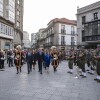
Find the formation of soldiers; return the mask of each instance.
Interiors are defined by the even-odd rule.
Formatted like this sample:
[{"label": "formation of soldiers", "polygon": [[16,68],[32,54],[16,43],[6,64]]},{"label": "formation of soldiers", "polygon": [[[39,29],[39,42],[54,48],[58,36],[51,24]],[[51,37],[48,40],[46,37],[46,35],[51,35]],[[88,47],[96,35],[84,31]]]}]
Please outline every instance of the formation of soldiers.
[{"label": "formation of soldiers", "polygon": [[[27,70],[29,75],[32,70],[32,67],[35,70],[36,61],[38,64],[38,70],[42,75],[42,68],[44,67],[47,72],[48,73],[49,73],[49,69],[50,63],[53,67],[55,73],[56,72],[60,62],[63,60],[63,56],[61,51],[58,51],[56,47],[54,46],[52,46],[50,50],[45,50],[42,48],[40,48],[37,50],[28,49],[27,52],[26,52],[22,50],[21,51],[21,47],[22,46],[18,45],[15,50],[10,50],[6,53],[7,55],[7,62],[9,67],[16,65],[14,66],[16,66],[17,74],[18,74],[22,71],[22,67],[25,62],[27,63]],[[86,78],[88,73],[92,75],[96,72],[97,76],[94,80],[100,83],[100,43],[95,50],[91,49],[86,50],[83,45],[80,49],[75,50],[73,49],[67,52],[67,56],[65,57],[68,61],[68,65],[69,69],[68,73],[70,74],[74,74],[73,69],[75,68],[76,70],[76,74],[75,74],[77,78],[79,77]],[[3,69],[4,67],[5,55],[3,51],[1,49],[0,54],[0,69]]]},{"label": "formation of soldiers", "polygon": [[[88,72],[90,75],[94,75],[95,71],[97,74],[97,76],[94,80],[98,82],[100,82],[100,43],[98,46],[97,44],[97,49],[93,50],[94,49],[90,49],[86,50],[84,47],[84,46],[79,49],[75,50],[71,49],[73,50],[70,50],[67,57],[69,69],[68,73],[71,74],[73,74],[73,69],[76,68],[77,79],[79,76],[82,76],[82,78],[86,78],[87,77],[86,73]],[[87,65],[87,69],[86,67]]]}]

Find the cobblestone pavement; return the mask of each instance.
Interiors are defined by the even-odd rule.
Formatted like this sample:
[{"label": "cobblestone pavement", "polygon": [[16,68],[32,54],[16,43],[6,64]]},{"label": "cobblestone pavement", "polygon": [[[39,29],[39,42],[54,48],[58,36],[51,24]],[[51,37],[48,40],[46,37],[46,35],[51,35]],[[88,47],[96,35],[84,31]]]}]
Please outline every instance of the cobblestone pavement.
[{"label": "cobblestone pavement", "polygon": [[93,79],[94,79],[96,75],[92,75],[94,76],[88,74],[87,77],[88,78],[81,78],[81,77],[78,79],[74,78],[75,74],[71,75],[67,73],[68,69],[68,66],[66,61],[63,61],[59,66],[58,70],[54,74],[52,66],[50,66],[50,71],[49,75],[44,69],[42,76],[38,71],[37,67],[36,65],[36,69],[32,71],[28,76],[27,72],[27,68],[25,64],[22,68],[22,73],[21,73],[17,75],[15,67],[8,68],[7,66],[5,69],[5,71],[0,71],[0,100],[100,100],[100,83],[95,82]]}]

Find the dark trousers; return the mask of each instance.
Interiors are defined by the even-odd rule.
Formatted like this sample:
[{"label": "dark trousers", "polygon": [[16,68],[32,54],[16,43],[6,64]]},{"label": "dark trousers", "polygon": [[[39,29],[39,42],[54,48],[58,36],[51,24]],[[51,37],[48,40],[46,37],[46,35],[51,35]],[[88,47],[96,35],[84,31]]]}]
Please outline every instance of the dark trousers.
[{"label": "dark trousers", "polygon": [[27,62],[27,68],[29,74],[32,70],[32,63],[31,62]]},{"label": "dark trousers", "polygon": [[13,66],[13,59],[8,59],[8,61],[9,67]]},{"label": "dark trousers", "polygon": [[100,61],[98,61],[97,64],[97,75],[99,75],[100,77]]},{"label": "dark trousers", "polygon": [[91,61],[87,60],[87,66],[90,67],[90,62]]},{"label": "dark trousers", "polygon": [[38,61],[38,66],[39,72],[42,72],[42,62]]},{"label": "dark trousers", "polygon": [[85,63],[82,63],[81,66],[82,72],[86,73],[84,72],[86,72],[85,67]]},{"label": "dark trousers", "polygon": [[73,69],[73,61],[69,61],[68,63],[69,69]]},{"label": "dark trousers", "polygon": [[0,60],[0,69],[3,69],[4,67],[4,60]]},{"label": "dark trousers", "polygon": [[7,65],[9,61],[8,58],[7,56],[7,58]]},{"label": "dark trousers", "polygon": [[0,62],[0,69],[2,69],[1,63],[1,59]]}]

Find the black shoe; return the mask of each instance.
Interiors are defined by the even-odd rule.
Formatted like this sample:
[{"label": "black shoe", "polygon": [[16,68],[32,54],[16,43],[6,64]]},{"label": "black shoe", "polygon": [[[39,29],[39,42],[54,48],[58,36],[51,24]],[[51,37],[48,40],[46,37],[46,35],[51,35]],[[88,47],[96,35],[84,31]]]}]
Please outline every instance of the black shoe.
[{"label": "black shoe", "polygon": [[98,79],[97,82],[100,83],[100,79]]},{"label": "black shoe", "polygon": [[82,78],[86,78],[86,76],[82,76]]},{"label": "black shoe", "polygon": [[42,72],[39,73],[42,74]]},{"label": "black shoe", "polygon": [[87,72],[91,75],[95,75],[93,73],[89,72]]},{"label": "black shoe", "polygon": [[85,76],[81,74],[80,76]]},{"label": "black shoe", "polygon": [[70,73],[70,71],[66,72],[69,73]]},{"label": "black shoe", "polygon": [[96,78],[93,80],[98,81],[98,79]]},{"label": "black shoe", "polygon": [[88,71],[90,70],[85,70]]},{"label": "black shoe", "polygon": [[73,73],[69,71],[66,73],[72,74],[73,74]]},{"label": "black shoe", "polygon": [[15,73],[18,74],[19,74],[19,72]]}]

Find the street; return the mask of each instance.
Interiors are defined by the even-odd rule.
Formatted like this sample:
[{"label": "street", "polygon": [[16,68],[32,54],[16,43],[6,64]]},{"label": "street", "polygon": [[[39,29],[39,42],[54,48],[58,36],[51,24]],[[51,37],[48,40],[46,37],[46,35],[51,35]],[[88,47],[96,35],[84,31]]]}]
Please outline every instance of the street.
[{"label": "street", "polygon": [[77,79],[75,78],[75,74],[72,75],[67,73],[68,69],[68,65],[67,61],[62,61],[64,62],[61,62],[58,68],[57,72],[54,73],[53,70],[52,66],[50,66],[50,71],[48,74],[43,68],[43,74],[41,75],[38,71],[38,67],[36,64],[36,69],[34,70],[29,74],[27,74],[27,68],[26,63],[22,68],[22,73],[18,74],[16,74],[16,69],[17,68],[13,67],[8,68],[6,64],[5,71],[0,71],[0,100],[100,100],[100,83],[98,83],[93,79],[96,77],[96,73],[95,75],[91,75],[87,74],[87,78],[83,78],[79,77],[79,79]]}]

